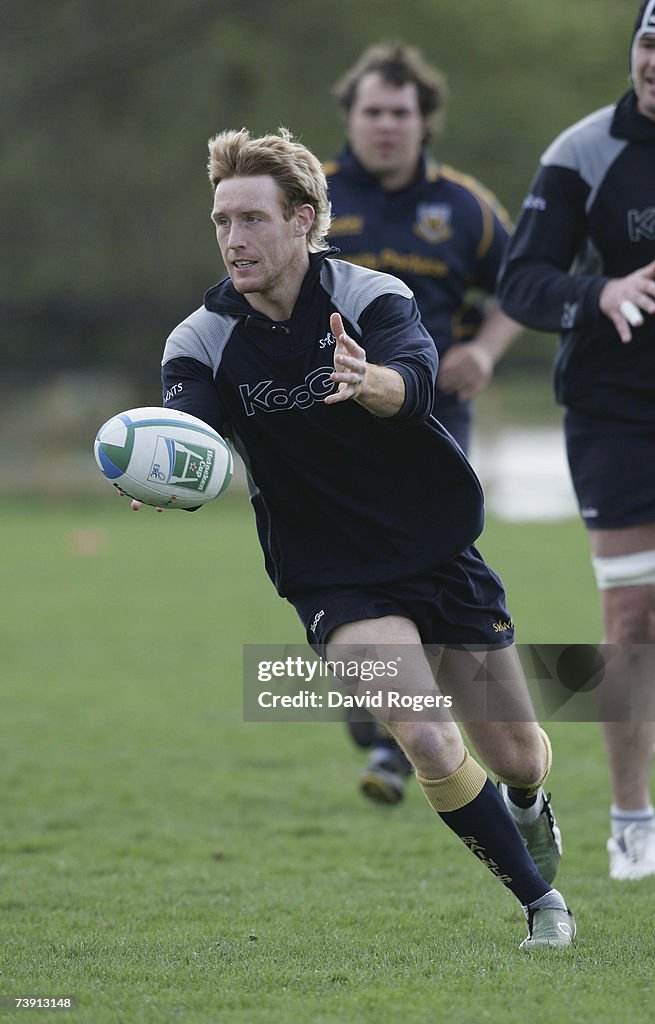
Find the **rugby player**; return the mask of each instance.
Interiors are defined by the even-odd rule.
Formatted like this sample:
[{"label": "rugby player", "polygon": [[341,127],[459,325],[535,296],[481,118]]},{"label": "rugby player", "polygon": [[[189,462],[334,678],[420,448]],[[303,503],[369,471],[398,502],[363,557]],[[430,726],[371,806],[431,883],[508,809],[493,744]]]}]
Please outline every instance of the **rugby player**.
[{"label": "rugby player", "polygon": [[499,285],[499,298],[505,312],[531,328],[561,333],[555,364],[556,399],[565,407],[564,425],[568,459],[581,516],[587,528],[602,611],[605,642],[617,646],[606,666],[620,691],[630,687],[631,721],[602,721],[612,791],[608,847],[611,879],[632,880],[655,874],[655,817],[648,788],[655,729],[655,677],[646,645],[655,643],[655,72],[655,0],[648,0],[639,7],[630,47],[631,87],[618,102],[592,113],[563,132],[545,151],[524,204]]},{"label": "rugby player", "polygon": [[[164,350],[162,376],[164,404],[200,417],[229,439],[244,458],[265,566],[279,594],[296,607],[310,644],[331,660],[371,657],[376,650],[402,652],[401,667],[388,684],[401,695],[434,692],[435,685],[425,645],[454,648],[453,687],[461,647],[485,651],[510,706],[501,722],[481,715],[463,723],[481,759],[520,800],[540,792],[551,763],[550,742],[536,722],[515,647],[502,584],[473,545],[482,528],[483,504],[479,482],[458,445],[432,414],[438,356],[409,288],[397,278],[337,260],[325,241],[331,215],[326,180],[317,158],[282,128],[277,133],[254,139],[246,129],[224,132],[210,140],[209,172],[214,194],[212,220],[228,276],[208,291],[201,306],[171,332]],[[388,715],[386,724],[410,760],[430,806],[522,904],[529,924],[523,948],[567,948],[575,936],[575,922],[561,894],[549,883],[560,856],[553,828],[539,852],[545,869],[540,873],[496,785],[465,747],[460,730],[448,711],[437,715]]]},{"label": "rugby player", "polygon": [[[472,413],[470,400],[488,384],[495,365],[522,328],[501,312],[492,296],[511,227],[507,213],[496,198],[474,178],[438,161],[426,148],[440,124],[446,99],[446,83],[440,71],[428,64],[418,50],[401,42],[369,47],[335,85],[333,93],[344,116],[347,142],[336,158],[324,166],[328,179],[333,217],[328,237],[345,260],[396,275],[412,289],[425,325],[439,352],[435,413],[467,454],[469,447]],[[380,804],[393,805],[402,800],[411,768],[391,736],[360,712],[348,722],[352,739],[371,753],[359,781],[361,793]]]}]

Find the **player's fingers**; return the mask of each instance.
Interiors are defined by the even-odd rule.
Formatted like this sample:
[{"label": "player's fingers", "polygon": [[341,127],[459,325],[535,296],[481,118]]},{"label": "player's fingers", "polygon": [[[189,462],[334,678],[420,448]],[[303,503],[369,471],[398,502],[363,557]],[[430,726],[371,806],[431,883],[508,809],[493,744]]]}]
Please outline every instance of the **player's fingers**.
[{"label": "player's fingers", "polygon": [[360,356],[365,355],[365,350],[359,345],[357,341],[347,334],[340,314],[334,312],[330,318],[330,327],[338,343],[341,347],[345,347],[353,354]]},{"label": "player's fingers", "polygon": [[342,318],[340,314],[336,312],[333,312],[330,317],[330,327],[332,332],[337,339],[339,339],[341,334],[345,334]]},{"label": "player's fingers", "polygon": [[340,340],[340,348],[338,354],[335,352],[335,362],[339,359],[348,360],[350,365],[356,363],[363,367],[366,365],[366,352],[356,341],[346,334],[343,334]]},{"label": "player's fingers", "polygon": [[632,332],[627,320],[621,315],[612,315],[610,318],[622,342],[627,343],[632,340]]},{"label": "player's fingers", "polygon": [[438,385],[441,390],[447,393],[452,393],[456,392],[461,399],[465,395],[469,397],[473,394],[482,389],[486,381],[481,374],[473,368],[466,368],[461,365],[457,370],[438,376]]},{"label": "player's fingers", "polygon": [[632,326],[641,326],[643,323],[643,318],[641,310],[636,304],[627,299],[620,303],[619,311],[628,323]]},{"label": "player's fingers", "polygon": [[334,371],[330,376],[333,381],[338,384],[343,383],[357,384],[357,383],[362,381],[363,377],[354,371],[340,369]]},{"label": "player's fingers", "polygon": [[641,280],[641,293],[636,297],[635,301],[642,310],[650,314],[655,313],[655,281],[649,277]]},{"label": "player's fingers", "polygon": [[356,388],[349,384],[344,382],[341,382],[337,391],[330,394],[324,400],[324,404],[334,404],[345,401],[353,397],[356,393]]},{"label": "player's fingers", "polygon": [[[130,506],[133,511],[139,511],[143,507],[144,503],[140,501],[135,499],[131,499]],[[115,485],[118,493],[120,497],[129,497],[129,495],[116,485]],[[156,507],[156,511],[161,512],[165,510],[160,507]]]},{"label": "player's fingers", "polygon": [[479,379],[479,380],[467,382],[458,392],[459,401],[469,401],[479,394],[484,388],[487,382],[486,380]]},{"label": "player's fingers", "polygon": [[347,352],[341,351],[336,353],[334,361],[336,367],[340,368],[356,370],[363,374],[366,365],[361,354],[351,354]]},{"label": "player's fingers", "polygon": [[441,391],[449,394],[455,392],[462,386],[456,374],[444,374],[438,376],[438,386]]}]

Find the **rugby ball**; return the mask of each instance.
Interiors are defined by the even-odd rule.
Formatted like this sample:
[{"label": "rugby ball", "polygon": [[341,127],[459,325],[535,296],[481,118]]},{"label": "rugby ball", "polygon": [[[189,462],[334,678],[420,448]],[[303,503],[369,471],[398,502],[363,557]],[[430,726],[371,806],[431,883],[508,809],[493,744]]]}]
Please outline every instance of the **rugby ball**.
[{"label": "rugby ball", "polygon": [[117,488],[129,496],[146,504],[166,508],[195,508],[218,497],[227,487],[231,479],[233,467],[232,453],[223,438],[211,427],[195,416],[177,410],[154,407],[143,407],[125,411],[114,416],[101,426],[95,439],[94,454],[101,473]]}]

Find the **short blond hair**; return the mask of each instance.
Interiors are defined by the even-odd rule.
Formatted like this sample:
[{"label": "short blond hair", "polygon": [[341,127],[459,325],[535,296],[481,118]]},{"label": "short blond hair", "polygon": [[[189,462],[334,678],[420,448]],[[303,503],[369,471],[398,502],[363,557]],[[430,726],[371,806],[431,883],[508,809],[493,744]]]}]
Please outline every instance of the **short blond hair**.
[{"label": "short blond hair", "polygon": [[306,237],[309,251],[316,252],[329,248],[325,238],[331,222],[331,206],[328,196],[328,185],[320,162],[309,149],[294,139],[290,131],[281,125],[276,133],[253,138],[247,128],[225,131],[209,139],[208,175],[214,192],[220,181],[234,177],[271,176],[281,190],[283,213],[289,219],[298,206],[309,204],[315,210],[315,219]]}]

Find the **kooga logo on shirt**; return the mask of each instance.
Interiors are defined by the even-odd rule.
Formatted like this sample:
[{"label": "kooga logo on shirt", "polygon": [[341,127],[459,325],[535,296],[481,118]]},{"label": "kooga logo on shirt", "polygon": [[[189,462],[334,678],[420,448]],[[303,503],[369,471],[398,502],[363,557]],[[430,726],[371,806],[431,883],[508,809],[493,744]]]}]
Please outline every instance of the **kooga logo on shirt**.
[{"label": "kooga logo on shirt", "polygon": [[305,410],[324,398],[336,389],[336,385],[329,377],[334,371],[334,366],[322,366],[312,371],[306,375],[304,382],[290,389],[277,385],[271,380],[264,380],[255,385],[243,384],[238,387],[247,416],[253,416],[257,411],[268,412],[287,410],[297,407]]},{"label": "kooga logo on shirt", "polygon": [[629,236],[631,241],[639,241],[642,239],[650,241],[655,240],[655,207],[649,207],[642,210],[628,210],[628,220]]}]

